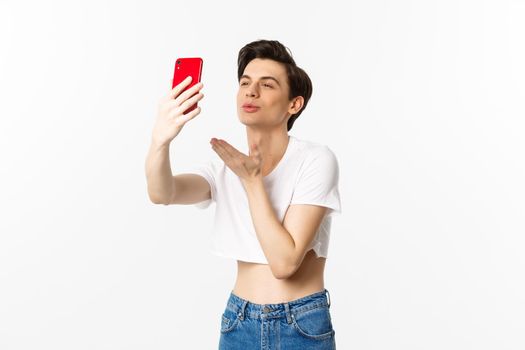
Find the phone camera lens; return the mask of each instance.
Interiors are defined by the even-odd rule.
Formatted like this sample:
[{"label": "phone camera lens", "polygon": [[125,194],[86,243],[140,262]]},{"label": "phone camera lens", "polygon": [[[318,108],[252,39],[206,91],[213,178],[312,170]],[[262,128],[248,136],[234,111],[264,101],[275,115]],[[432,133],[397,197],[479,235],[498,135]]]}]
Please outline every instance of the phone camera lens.
[{"label": "phone camera lens", "polygon": [[177,60],[177,64],[180,64],[180,60]]}]

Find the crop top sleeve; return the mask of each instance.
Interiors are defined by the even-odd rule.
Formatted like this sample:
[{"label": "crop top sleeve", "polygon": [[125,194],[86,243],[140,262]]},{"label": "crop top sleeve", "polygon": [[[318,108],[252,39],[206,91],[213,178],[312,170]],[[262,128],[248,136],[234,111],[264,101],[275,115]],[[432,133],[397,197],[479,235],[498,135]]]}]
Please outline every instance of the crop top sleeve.
[{"label": "crop top sleeve", "polygon": [[296,184],[293,193],[290,204],[308,204],[328,207],[327,216],[337,213],[341,214],[341,204],[340,195],[338,187],[339,175],[339,168],[337,159],[334,153],[328,147],[324,146],[319,148],[317,152],[312,152],[312,155],[305,160],[299,172]]},{"label": "crop top sleeve", "polygon": [[216,184],[216,174],[219,169],[220,163],[211,159],[210,161],[200,163],[195,166],[191,168],[190,172],[201,176],[209,183],[210,187],[211,195],[211,199],[206,200],[195,204],[196,207],[200,209],[205,209],[209,207],[211,203],[216,202],[217,187]]}]

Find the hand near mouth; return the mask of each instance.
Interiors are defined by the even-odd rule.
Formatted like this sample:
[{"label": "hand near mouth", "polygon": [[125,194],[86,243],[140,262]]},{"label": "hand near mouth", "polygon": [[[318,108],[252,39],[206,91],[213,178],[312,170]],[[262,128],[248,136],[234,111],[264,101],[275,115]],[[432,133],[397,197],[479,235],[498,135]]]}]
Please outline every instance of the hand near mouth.
[{"label": "hand near mouth", "polygon": [[256,145],[250,146],[250,155],[248,156],[236,149],[225,141],[220,139],[212,138],[210,142],[213,149],[230,169],[240,178],[243,184],[257,180],[262,180],[262,157]]}]

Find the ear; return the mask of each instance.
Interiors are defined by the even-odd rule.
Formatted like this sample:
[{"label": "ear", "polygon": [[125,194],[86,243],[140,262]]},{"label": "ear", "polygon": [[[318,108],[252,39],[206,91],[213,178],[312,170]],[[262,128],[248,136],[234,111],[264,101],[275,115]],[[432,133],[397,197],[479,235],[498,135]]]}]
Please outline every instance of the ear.
[{"label": "ear", "polygon": [[298,113],[300,111],[304,104],[304,99],[302,96],[298,96],[296,97],[291,100],[288,111],[291,115]]}]

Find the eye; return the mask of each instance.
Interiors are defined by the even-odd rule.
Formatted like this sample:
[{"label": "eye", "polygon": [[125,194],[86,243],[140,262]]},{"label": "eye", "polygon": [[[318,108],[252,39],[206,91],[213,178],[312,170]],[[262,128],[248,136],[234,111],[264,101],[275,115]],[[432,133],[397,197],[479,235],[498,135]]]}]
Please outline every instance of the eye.
[{"label": "eye", "polygon": [[274,87],[270,84],[264,83],[263,86],[271,88]]},{"label": "eye", "polygon": [[241,84],[241,86],[246,85],[247,85],[247,82],[241,82],[240,86]]}]

